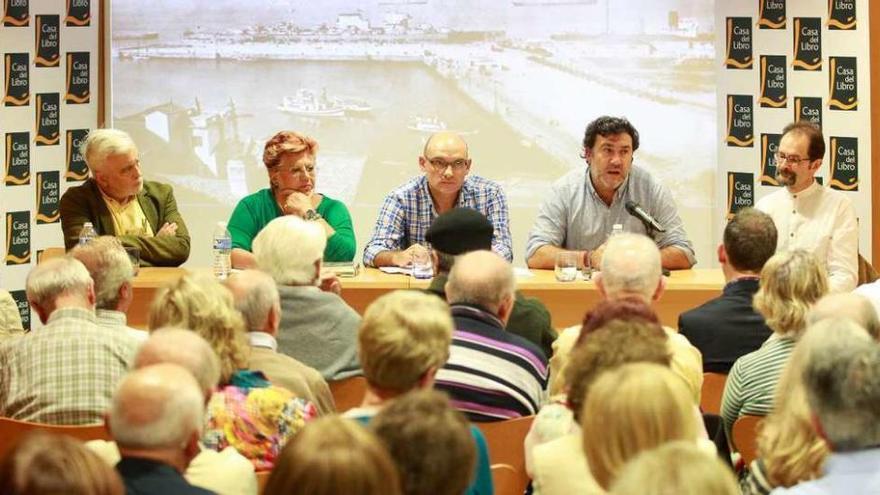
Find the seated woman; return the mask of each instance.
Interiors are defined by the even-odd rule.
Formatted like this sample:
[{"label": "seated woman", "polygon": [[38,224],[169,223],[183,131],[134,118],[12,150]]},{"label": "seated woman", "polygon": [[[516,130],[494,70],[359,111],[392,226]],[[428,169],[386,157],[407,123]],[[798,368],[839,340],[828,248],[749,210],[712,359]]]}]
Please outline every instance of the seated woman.
[{"label": "seated woman", "polygon": [[249,350],[244,331],[244,321],[234,307],[231,293],[217,281],[210,277],[186,275],[160,289],[150,309],[149,326],[151,330],[166,327],[175,327],[193,330],[205,339],[218,355],[221,365],[220,386],[207,403],[205,429],[201,443],[209,449],[220,451],[230,445],[253,463],[256,470],[270,470],[287,441],[309,421],[317,416],[317,409],[312,403],[297,397],[287,389],[271,385],[262,373],[246,369]]},{"label": "seated woman", "polygon": [[244,197],[236,206],[229,220],[227,227],[232,238],[232,267],[241,269],[256,268],[252,250],[252,242],[260,230],[273,219],[285,215],[294,215],[321,224],[327,236],[327,242],[323,257],[324,262],[353,261],[355,254],[356,244],[350,213],[342,202],[315,192],[317,142],[310,137],[291,131],[281,131],[274,135],[264,146],[263,161],[268,171],[270,187]]}]

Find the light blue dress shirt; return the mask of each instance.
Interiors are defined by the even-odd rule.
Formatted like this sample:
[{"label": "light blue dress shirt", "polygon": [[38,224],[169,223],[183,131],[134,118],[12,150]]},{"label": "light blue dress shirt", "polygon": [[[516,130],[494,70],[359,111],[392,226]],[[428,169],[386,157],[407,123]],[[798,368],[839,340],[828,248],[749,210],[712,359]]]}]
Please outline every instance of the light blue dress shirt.
[{"label": "light blue dress shirt", "polygon": [[771,492],[771,495],[873,495],[880,494],[880,447],[866,450],[851,452],[832,453],[826,462],[825,473],[821,478],[796,485],[790,488],[778,488]]}]

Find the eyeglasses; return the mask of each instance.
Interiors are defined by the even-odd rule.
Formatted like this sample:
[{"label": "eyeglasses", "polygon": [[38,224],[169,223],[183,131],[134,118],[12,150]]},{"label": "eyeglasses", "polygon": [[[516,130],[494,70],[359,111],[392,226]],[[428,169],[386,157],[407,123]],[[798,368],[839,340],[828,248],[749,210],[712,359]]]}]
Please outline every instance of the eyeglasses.
[{"label": "eyeglasses", "polygon": [[811,161],[811,158],[801,158],[795,155],[786,155],[782,153],[778,152],[774,154],[774,160],[776,164],[791,163],[798,163],[804,161]]},{"label": "eyeglasses", "polygon": [[468,159],[458,159],[450,162],[440,158],[431,158],[425,157],[425,158],[431,166],[435,172],[444,172],[447,167],[451,167],[454,172],[460,172],[469,167],[470,163]]}]

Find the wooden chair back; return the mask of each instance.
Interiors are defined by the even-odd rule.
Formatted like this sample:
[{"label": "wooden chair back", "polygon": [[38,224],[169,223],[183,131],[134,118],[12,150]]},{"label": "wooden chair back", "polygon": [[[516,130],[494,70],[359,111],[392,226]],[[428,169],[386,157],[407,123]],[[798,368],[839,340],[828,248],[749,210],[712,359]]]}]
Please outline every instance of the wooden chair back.
[{"label": "wooden chair back", "polygon": [[721,402],[727,377],[727,374],[707,372],[703,374],[703,382],[701,392],[701,398],[700,405],[702,412],[711,414],[720,415]]},{"label": "wooden chair back", "polygon": [[335,403],[336,409],[338,413],[342,413],[361,404],[366,393],[367,387],[366,379],[362,376],[355,376],[338,381],[330,382],[328,384]]},{"label": "wooden chair back", "polygon": [[263,495],[267,483],[272,472],[267,470],[268,471],[258,471],[254,474],[256,474],[257,484],[258,492],[257,490],[258,495]]},{"label": "wooden chair back", "polygon": [[[490,460],[490,465],[494,466],[500,464],[506,465],[513,469],[516,475],[515,480],[509,483],[505,478],[504,482],[510,491],[504,493],[520,494],[524,491],[529,481],[525,466],[524,441],[534,419],[534,415],[520,418],[497,422],[479,423],[474,423],[481,431],[486,439]],[[496,487],[496,493],[502,494]],[[507,474],[498,474],[503,477]]]},{"label": "wooden chair back", "polygon": [[61,247],[50,247],[41,251],[39,257],[37,261],[38,264],[50,259],[63,257],[66,253],[65,248]]},{"label": "wooden chair back", "polygon": [[870,263],[860,253],[858,256],[858,279],[857,284],[860,285],[875,282],[878,278],[878,274]]},{"label": "wooden chair back", "polygon": [[515,468],[507,464],[496,464],[491,466],[491,470],[494,492],[497,495],[522,495],[523,490],[520,486],[521,483],[519,474]]},{"label": "wooden chair back", "polygon": [[745,415],[738,418],[734,424],[732,429],[731,438],[734,449],[739,452],[746,466],[750,465],[751,462],[757,458],[757,436],[759,427],[764,418],[760,416]]},{"label": "wooden chair back", "polygon": [[110,435],[103,424],[75,426],[50,425],[16,420],[8,418],[0,418],[0,461],[2,461],[5,457],[24,436],[35,431],[41,431],[73,437],[82,441],[97,440],[111,440]]}]

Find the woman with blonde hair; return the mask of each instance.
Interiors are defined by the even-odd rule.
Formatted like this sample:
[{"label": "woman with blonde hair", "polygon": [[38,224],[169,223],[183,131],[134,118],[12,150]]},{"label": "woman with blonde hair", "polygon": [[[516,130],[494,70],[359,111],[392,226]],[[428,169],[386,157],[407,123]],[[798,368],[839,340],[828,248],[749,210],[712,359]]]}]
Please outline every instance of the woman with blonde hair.
[{"label": "woman with blonde hair", "polygon": [[749,415],[766,416],[773,408],[774,392],[782,370],[788,360],[797,341],[806,327],[807,313],[811,306],[829,291],[826,271],[812,254],[803,250],[778,252],[767,261],[761,273],[760,286],[754,298],[754,307],[764,318],[767,325],[773,332],[766,342],[758,349],[737,359],[728,376],[722,398],[721,415],[728,438],[733,424],[740,416]]},{"label": "woman with blonde hair", "polygon": [[252,250],[252,243],[256,236],[271,220],[286,215],[294,215],[320,225],[327,238],[326,246],[323,255],[324,261],[352,261],[355,255],[356,243],[350,214],[345,204],[315,191],[316,179],[316,157],[319,145],[313,138],[293,131],[280,131],[267,141],[264,148],[263,161],[268,173],[270,187],[262,189],[241,199],[234,209],[227,226],[232,238],[232,265],[236,268],[255,268],[256,264]]},{"label": "woman with blonde hair", "polygon": [[639,453],[673,440],[686,440],[696,444],[698,436],[697,423],[692,398],[684,381],[667,367],[651,363],[632,363],[604,373],[591,386],[581,413],[584,452],[592,475],[602,489],[607,490],[625,464]]},{"label": "woman with blonde hair", "polygon": [[401,495],[398,472],[387,451],[373,433],[353,421],[335,415],[318,419],[310,424],[292,439],[282,452],[264,490],[265,495],[330,495],[347,494],[370,495]]},{"label": "woman with blonde hair", "polygon": [[316,406],[310,402],[296,397],[289,390],[272,385],[261,372],[247,370],[249,350],[246,339],[243,319],[234,307],[231,293],[213,278],[205,276],[186,275],[160,289],[151,306],[148,324],[151,330],[166,327],[188,328],[204,338],[218,355],[221,365],[220,387],[210,398],[206,411],[206,425],[202,440],[203,445],[219,452],[230,445],[252,462],[257,470],[271,469],[280,450],[291,436],[317,415]]},{"label": "woman with blonde hair", "polygon": [[610,495],[664,495],[668,494],[685,495],[741,495],[734,476],[730,469],[715,455],[711,455],[697,447],[694,443],[685,441],[674,441],[640,454],[625,466],[611,488]]}]

